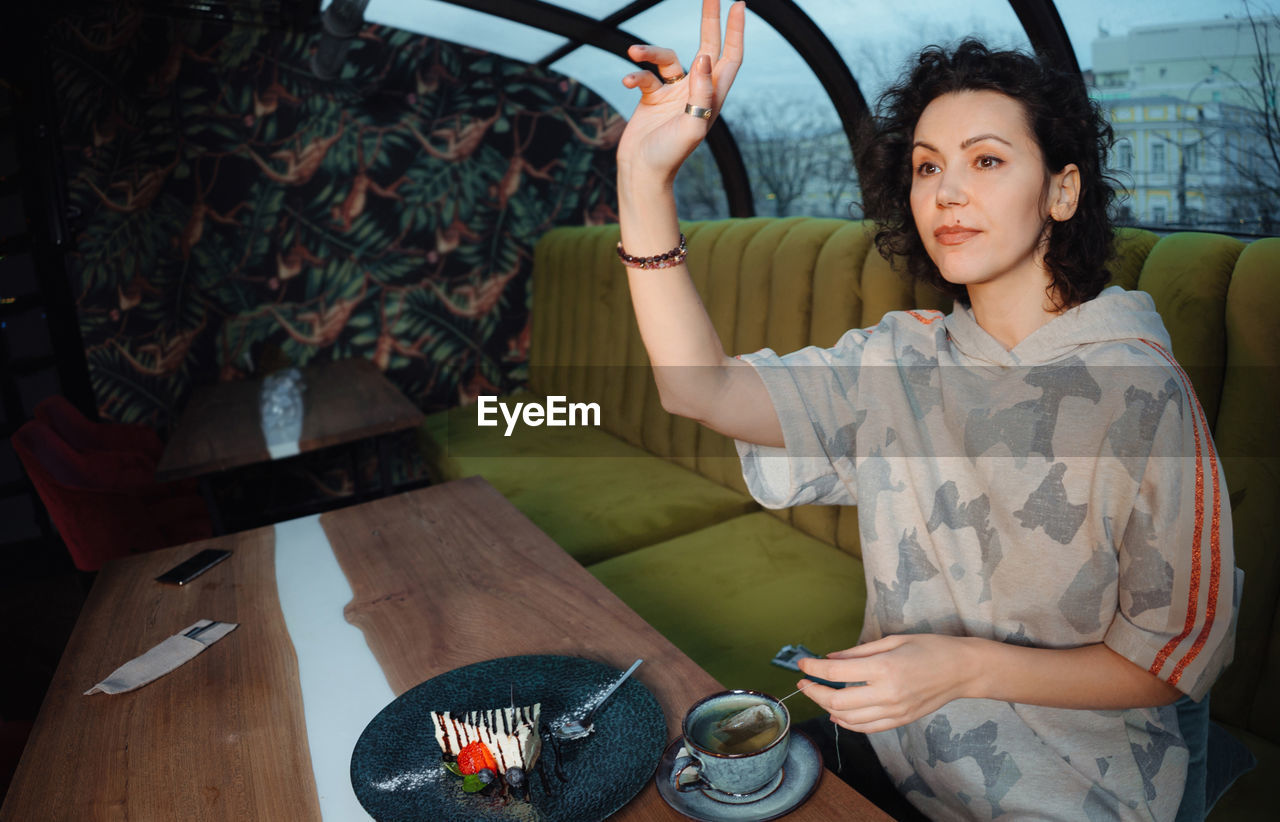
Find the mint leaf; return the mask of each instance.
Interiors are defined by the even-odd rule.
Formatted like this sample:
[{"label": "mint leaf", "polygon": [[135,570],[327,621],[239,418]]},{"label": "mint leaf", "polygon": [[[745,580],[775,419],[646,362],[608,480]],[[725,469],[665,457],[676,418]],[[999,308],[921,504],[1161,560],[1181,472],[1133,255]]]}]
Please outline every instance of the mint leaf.
[{"label": "mint leaf", "polygon": [[481,791],[486,787],[477,774],[469,774],[463,777],[462,787],[465,792],[472,793]]},{"label": "mint leaf", "polygon": [[443,763],[444,767],[456,776],[464,776],[456,762],[444,760]]}]

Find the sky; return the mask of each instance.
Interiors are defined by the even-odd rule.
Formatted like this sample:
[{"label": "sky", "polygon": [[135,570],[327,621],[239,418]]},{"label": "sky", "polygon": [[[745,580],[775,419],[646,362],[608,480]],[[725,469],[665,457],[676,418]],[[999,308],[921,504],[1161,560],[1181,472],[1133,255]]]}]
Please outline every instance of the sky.
[{"label": "sky", "polygon": [[[980,31],[996,45],[1027,46],[1027,41],[1007,0],[898,0],[891,5],[887,0],[796,0],[823,29],[850,66],[868,99],[873,98],[896,76],[905,58],[927,43]],[[370,0],[365,16],[367,20],[432,35],[527,60],[538,59],[563,41],[556,36],[493,18],[438,0]],[[1092,66],[1091,44],[1102,29],[1119,36],[1138,25],[1243,16],[1244,0],[1058,0],[1058,8],[1083,70]],[[746,56],[731,105],[754,105],[778,97],[808,96],[818,91],[815,79],[792,48],[764,22],[749,13],[746,38]],[[696,49],[700,0],[667,0],[624,25],[636,38],[671,46],[688,62]],[[622,88],[619,78],[631,68],[624,60],[591,48],[582,48],[553,67],[587,84],[627,115],[634,106],[636,93]],[[551,0],[588,15],[603,16],[626,4],[626,0]],[[722,0],[722,12],[727,14],[729,0]],[[1254,7],[1269,5],[1252,0]]]}]

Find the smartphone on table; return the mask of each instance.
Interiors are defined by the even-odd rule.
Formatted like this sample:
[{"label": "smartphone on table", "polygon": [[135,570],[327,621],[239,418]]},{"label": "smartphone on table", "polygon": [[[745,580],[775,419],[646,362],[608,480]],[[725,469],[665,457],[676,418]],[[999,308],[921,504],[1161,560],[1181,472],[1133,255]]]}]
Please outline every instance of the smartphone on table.
[{"label": "smartphone on table", "polygon": [[231,551],[222,549],[205,549],[154,579],[159,582],[166,584],[181,586],[186,584],[231,555]]}]

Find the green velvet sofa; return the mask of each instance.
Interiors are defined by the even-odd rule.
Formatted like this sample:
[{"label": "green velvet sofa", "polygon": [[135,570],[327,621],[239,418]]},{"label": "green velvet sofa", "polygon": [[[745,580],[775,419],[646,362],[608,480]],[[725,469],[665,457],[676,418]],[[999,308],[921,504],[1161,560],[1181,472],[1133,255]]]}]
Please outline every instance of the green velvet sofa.
[{"label": "green velvet sofa", "polygon": [[[798,676],[769,663],[782,644],[801,643],[820,653],[850,646],[858,636],[866,600],[855,508],[808,506],[782,511],[763,511],[747,494],[731,441],[662,410],[630,307],[624,272],[616,258],[617,226],[554,229],[535,248],[529,394],[500,398],[508,404],[553,396],[599,405],[599,427],[524,426],[479,426],[476,405],[432,415],[421,432],[429,464],[438,481],[481,474],[631,607],[726,685],[787,694]],[[1120,230],[1113,270],[1115,284],[1150,292],[1172,335],[1174,353],[1190,374],[1214,430],[1232,497],[1237,563],[1246,573],[1235,660],[1212,693],[1212,717],[1254,751],[1260,766],[1240,780],[1216,807],[1212,819],[1275,819],[1269,784],[1280,778],[1280,283],[1280,238],[1245,243],[1222,235]],[[727,351],[792,350],[810,344],[829,346],[847,329],[872,325],[889,309],[951,307],[938,293],[905,282],[875,251],[865,223],[813,218],[756,218],[686,224],[690,270]],[[793,702],[798,717],[813,715],[812,702]]]}]

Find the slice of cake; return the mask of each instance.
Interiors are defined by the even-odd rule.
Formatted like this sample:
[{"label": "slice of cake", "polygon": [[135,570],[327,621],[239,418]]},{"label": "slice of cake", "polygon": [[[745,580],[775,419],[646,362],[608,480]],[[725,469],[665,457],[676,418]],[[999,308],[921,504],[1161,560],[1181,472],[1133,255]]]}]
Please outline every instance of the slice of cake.
[{"label": "slice of cake", "polygon": [[531,706],[475,711],[455,717],[448,712],[432,712],[431,716],[437,742],[446,760],[454,758],[471,742],[482,742],[493,754],[499,775],[505,775],[511,768],[519,768],[523,776],[528,774],[538,760],[542,745],[538,730],[540,702]]}]

